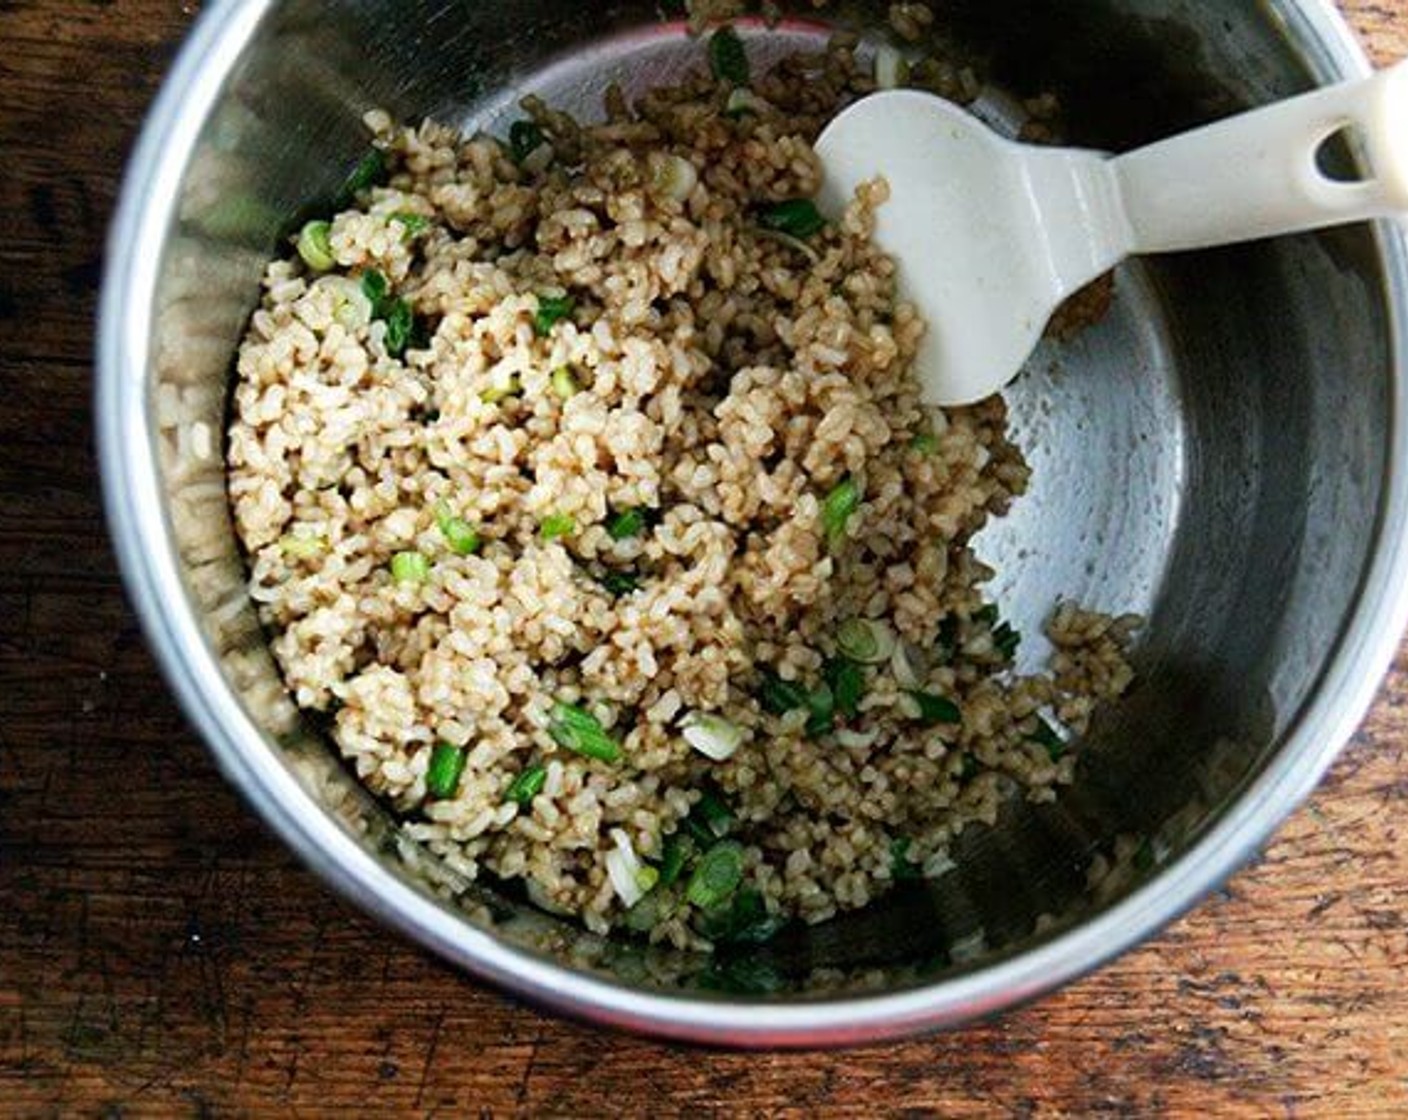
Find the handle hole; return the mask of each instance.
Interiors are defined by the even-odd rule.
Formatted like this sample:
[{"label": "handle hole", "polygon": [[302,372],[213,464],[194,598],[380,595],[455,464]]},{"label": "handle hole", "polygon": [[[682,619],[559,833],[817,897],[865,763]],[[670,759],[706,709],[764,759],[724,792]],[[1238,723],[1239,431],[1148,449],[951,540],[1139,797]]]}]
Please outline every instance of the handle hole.
[{"label": "handle hole", "polygon": [[1372,181],[1375,175],[1368,156],[1368,149],[1362,132],[1356,124],[1347,123],[1328,135],[1316,149],[1314,158],[1316,169],[1324,179],[1337,183],[1363,183]]}]

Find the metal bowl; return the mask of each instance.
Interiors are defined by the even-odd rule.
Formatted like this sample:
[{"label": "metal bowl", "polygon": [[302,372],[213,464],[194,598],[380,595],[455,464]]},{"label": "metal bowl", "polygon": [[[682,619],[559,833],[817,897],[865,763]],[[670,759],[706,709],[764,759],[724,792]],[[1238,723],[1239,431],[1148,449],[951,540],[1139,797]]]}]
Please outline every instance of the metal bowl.
[{"label": "metal bowl", "polygon": [[[1009,393],[1015,431],[1035,466],[1034,491],[982,539],[981,553],[1002,572],[996,594],[1030,636],[1061,594],[1106,610],[1145,613],[1135,689],[1090,731],[1075,784],[1054,806],[1010,805],[997,827],[966,832],[954,872],[744,957],[709,959],[600,938],[537,910],[491,882],[471,883],[406,840],[286,699],[244,590],[245,575],[227,515],[220,446],[234,348],[257,297],[260,269],[298,208],[331,192],[366,145],[358,118],[369,107],[496,129],[528,89],[590,113],[611,77],[637,90],[698,61],[700,47],[647,3],[604,3],[585,20],[579,3],[459,4],[432,0],[225,0],[202,15],[155,106],[131,163],[113,233],[102,307],[97,402],[106,503],[129,589],[172,685],[230,780],[316,872],[367,910],[474,973],[557,1010],[677,1038],[747,1045],[847,1044],[963,1022],[1022,1001],[1085,972],[1180,914],[1238,866],[1310,790],[1365,712],[1408,614],[1404,404],[1408,260],[1398,227],[1362,227],[1131,264],[1119,272],[1114,312],[1091,332],[1042,350]],[[1367,63],[1332,7],[1321,0],[1272,0],[1258,5],[1088,0],[953,1],[940,8],[948,47],[970,53],[991,90],[1061,95],[1071,141],[1118,150],[1309,86],[1365,74]],[[746,30],[755,53],[822,39],[828,32],[808,4],[806,19]],[[880,38],[883,6],[839,6],[824,19]],[[1355,172],[1352,144],[1327,153]]]}]

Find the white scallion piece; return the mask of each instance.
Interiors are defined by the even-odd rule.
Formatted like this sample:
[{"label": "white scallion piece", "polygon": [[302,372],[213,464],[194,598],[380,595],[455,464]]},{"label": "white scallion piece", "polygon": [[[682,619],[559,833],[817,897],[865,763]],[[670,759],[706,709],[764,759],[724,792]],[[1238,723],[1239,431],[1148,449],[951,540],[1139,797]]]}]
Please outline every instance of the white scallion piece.
[{"label": "white scallion piece", "polygon": [[687,743],[702,754],[715,761],[724,761],[732,757],[742,743],[744,736],[742,729],[720,717],[705,713],[691,712],[681,724],[682,733]]},{"label": "white scallion piece", "polygon": [[644,867],[638,858],[628,835],[622,829],[613,829],[610,834],[614,847],[605,855],[605,863],[613,889],[627,908],[634,906],[654,884],[644,872],[651,870]]},{"label": "white scallion piece", "polygon": [[881,622],[863,619],[851,619],[841,625],[837,634],[837,645],[840,652],[850,660],[863,664],[880,664],[890,660],[896,647],[896,638],[889,626]]}]

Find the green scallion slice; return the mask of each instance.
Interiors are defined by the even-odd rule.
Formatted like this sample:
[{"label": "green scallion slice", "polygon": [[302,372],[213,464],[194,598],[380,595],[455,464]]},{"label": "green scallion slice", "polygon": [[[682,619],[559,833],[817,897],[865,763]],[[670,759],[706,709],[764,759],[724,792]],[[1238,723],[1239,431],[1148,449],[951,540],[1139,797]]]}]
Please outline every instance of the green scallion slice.
[{"label": "green scallion slice", "polygon": [[742,883],[744,871],[743,862],[744,853],[741,845],[731,841],[724,841],[715,845],[701,856],[687,884],[685,894],[688,901],[701,909],[710,909],[728,900]]},{"label": "green scallion slice", "polygon": [[830,732],[835,726],[836,705],[833,690],[829,684],[823,684],[808,694],[807,701],[809,716],[804,729],[807,736],[816,737]]},{"label": "green scallion slice", "polygon": [[443,743],[434,746],[426,776],[426,786],[429,796],[438,799],[452,798],[457,791],[460,779],[466,764],[466,752],[464,748]]},{"label": "green scallion slice", "polygon": [[646,525],[646,515],[643,509],[633,508],[616,513],[608,520],[606,525],[607,531],[613,540],[619,541],[635,537],[643,531]]},{"label": "green scallion slice", "polygon": [[506,384],[494,386],[481,392],[480,399],[487,404],[497,404],[507,399],[518,396],[523,392],[519,374],[511,374]]},{"label": "green scallion slice", "polygon": [[392,213],[389,220],[399,223],[404,229],[404,235],[407,239],[415,237],[429,229],[432,224],[431,220],[423,215],[407,211]]},{"label": "green scallion slice", "polygon": [[447,508],[443,506],[437,510],[437,527],[452,551],[459,555],[470,555],[477,551],[481,544],[481,537],[464,519],[451,515]]},{"label": "green scallion slice", "polygon": [[388,353],[394,357],[402,357],[408,347],[414,328],[414,316],[409,303],[404,299],[396,299],[386,306],[384,318],[386,325],[384,341]]},{"label": "green scallion slice", "polygon": [[544,541],[549,542],[575,534],[577,526],[574,518],[569,515],[561,514],[551,514],[540,523],[540,536]]},{"label": "green scallion slice", "polygon": [[664,841],[659,868],[659,885],[666,887],[673,885],[679,878],[688,860],[694,852],[694,842],[690,837],[677,833],[669,836]]},{"label": "green scallion slice", "polygon": [[371,303],[373,318],[382,318],[384,313],[383,304],[388,291],[388,284],[384,275],[376,269],[368,269],[362,273],[360,284],[363,293]]},{"label": "green scallion slice", "polygon": [[297,252],[306,265],[315,272],[327,272],[335,266],[336,262],[330,242],[331,223],[325,221],[310,221],[301,228],[297,241]]},{"label": "green scallion slice", "polygon": [[822,504],[821,519],[829,550],[835,552],[845,540],[848,522],[861,505],[861,490],[855,480],[848,476],[827,494]]},{"label": "green scallion slice", "polygon": [[575,299],[569,295],[556,296],[539,294],[538,299],[538,307],[534,319],[535,332],[541,337],[547,337],[556,323],[570,316],[575,307]]},{"label": "green scallion slice", "polygon": [[518,803],[523,806],[528,806],[544,787],[547,775],[546,767],[539,765],[533,765],[520,772],[505,791],[504,800]]},{"label": "green scallion slice", "polygon": [[711,71],[716,78],[740,86],[747,84],[751,75],[747,54],[741,39],[732,27],[727,25],[715,31],[710,37],[707,48]]},{"label": "green scallion slice", "polygon": [[955,703],[946,698],[918,690],[913,690],[908,693],[919,707],[921,721],[927,726],[942,724],[958,724],[962,722],[961,710]]},{"label": "green scallion slice", "polygon": [[632,593],[640,588],[640,577],[631,572],[611,569],[605,572],[598,581],[612,596],[619,597]]},{"label": "green scallion slice", "polygon": [[560,366],[555,369],[551,376],[551,384],[554,394],[561,400],[565,402],[575,396],[580,390],[571,370],[568,366]]},{"label": "green scallion slice", "polygon": [[931,455],[938,450],[938,438],[930,433],[922,433],[913,437],[908,448],[914,453],[925,456]]},{"label": "green scallion slice", "polygon": [[765,669],[761,671],[761,684],[759,692],[759,698],[765,710],[775,715],[782,715],[808,706],[808,691],[799,683],[785,680],[770,670]]},{"label": "green scallion slice", "polygon": [[849,620],[841,625],[837,632],[837,647],[841,654],[853,661],[863,664],[879,664],[889,660],[893,654],[896,642],[894,633],[886,624],[859,618]]},{"label": "green scallion slice", "polygon": [[401,584],[422,584],[428,580],[430,572],[430,563],[427,557],[417,551],[402,551],[393,556],[391,562],[391,572],[394,580]]},{"label": "green scallion slice", "polygon": [[766,228],[805,240],[820,232],[827,222],[810,199],[790,199],[772,205],[764,209],[759,216],[760,223]]},{"label": "green scallion slice", "polygon": [[357,196],[384,180],[388,170],[385,154],[379,149],[373,148],[361,159],[349,175],[334,200],[333,210],[342,210],[350,206]]},{"label": "green scallion slice", "polygon": [[562,701],[553,704],[548,727],[549,734],[560,746],[586,757],[605,762],[616,762],[620,757],[620,747],[607,733],[598,720],[589,712],[579,706]]},{"label": "green scallion slice", "polygon": [[824,669],[824,675],[831,689],[836,714],[846,719],[855,719],[859,714],[859,704],[865,693],[866,685],[864,670],[857,664],[847,659],[839,658],[828,662]]}]

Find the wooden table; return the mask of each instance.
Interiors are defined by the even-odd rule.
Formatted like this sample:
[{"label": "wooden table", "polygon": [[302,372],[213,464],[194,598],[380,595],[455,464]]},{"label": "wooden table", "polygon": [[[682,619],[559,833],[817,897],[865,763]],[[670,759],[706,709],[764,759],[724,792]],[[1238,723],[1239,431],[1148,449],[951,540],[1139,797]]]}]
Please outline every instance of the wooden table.
[{"label": "wooden table", "polygon": [[[467,979],[333,899],[236,800],[166,694],[121,592],[101,521],[90,433],[91,325],[104,230],[130,140],[192,12],[176,0],[0,2],[0,650],[0,1115],[384,1114],[395,1109],[436,1115],[868,1112],[899,1106],[951,1115],[1408,1115],[1408,920],[1401,895],[1408,880],[1408,829],[1398,830],[1397,811],[1408,810],[1408,664],[1402,660],[1373,714],[1312,804],[1291,819],[1261,861],[1151,944],[1035,1006],[965,1032],[839,1055],[739,1055],[690,1051],[602,1033],[541,1015]],[[1345,6],[1381,64],[1408,53],[1408,0],[1353,0]]]}]

